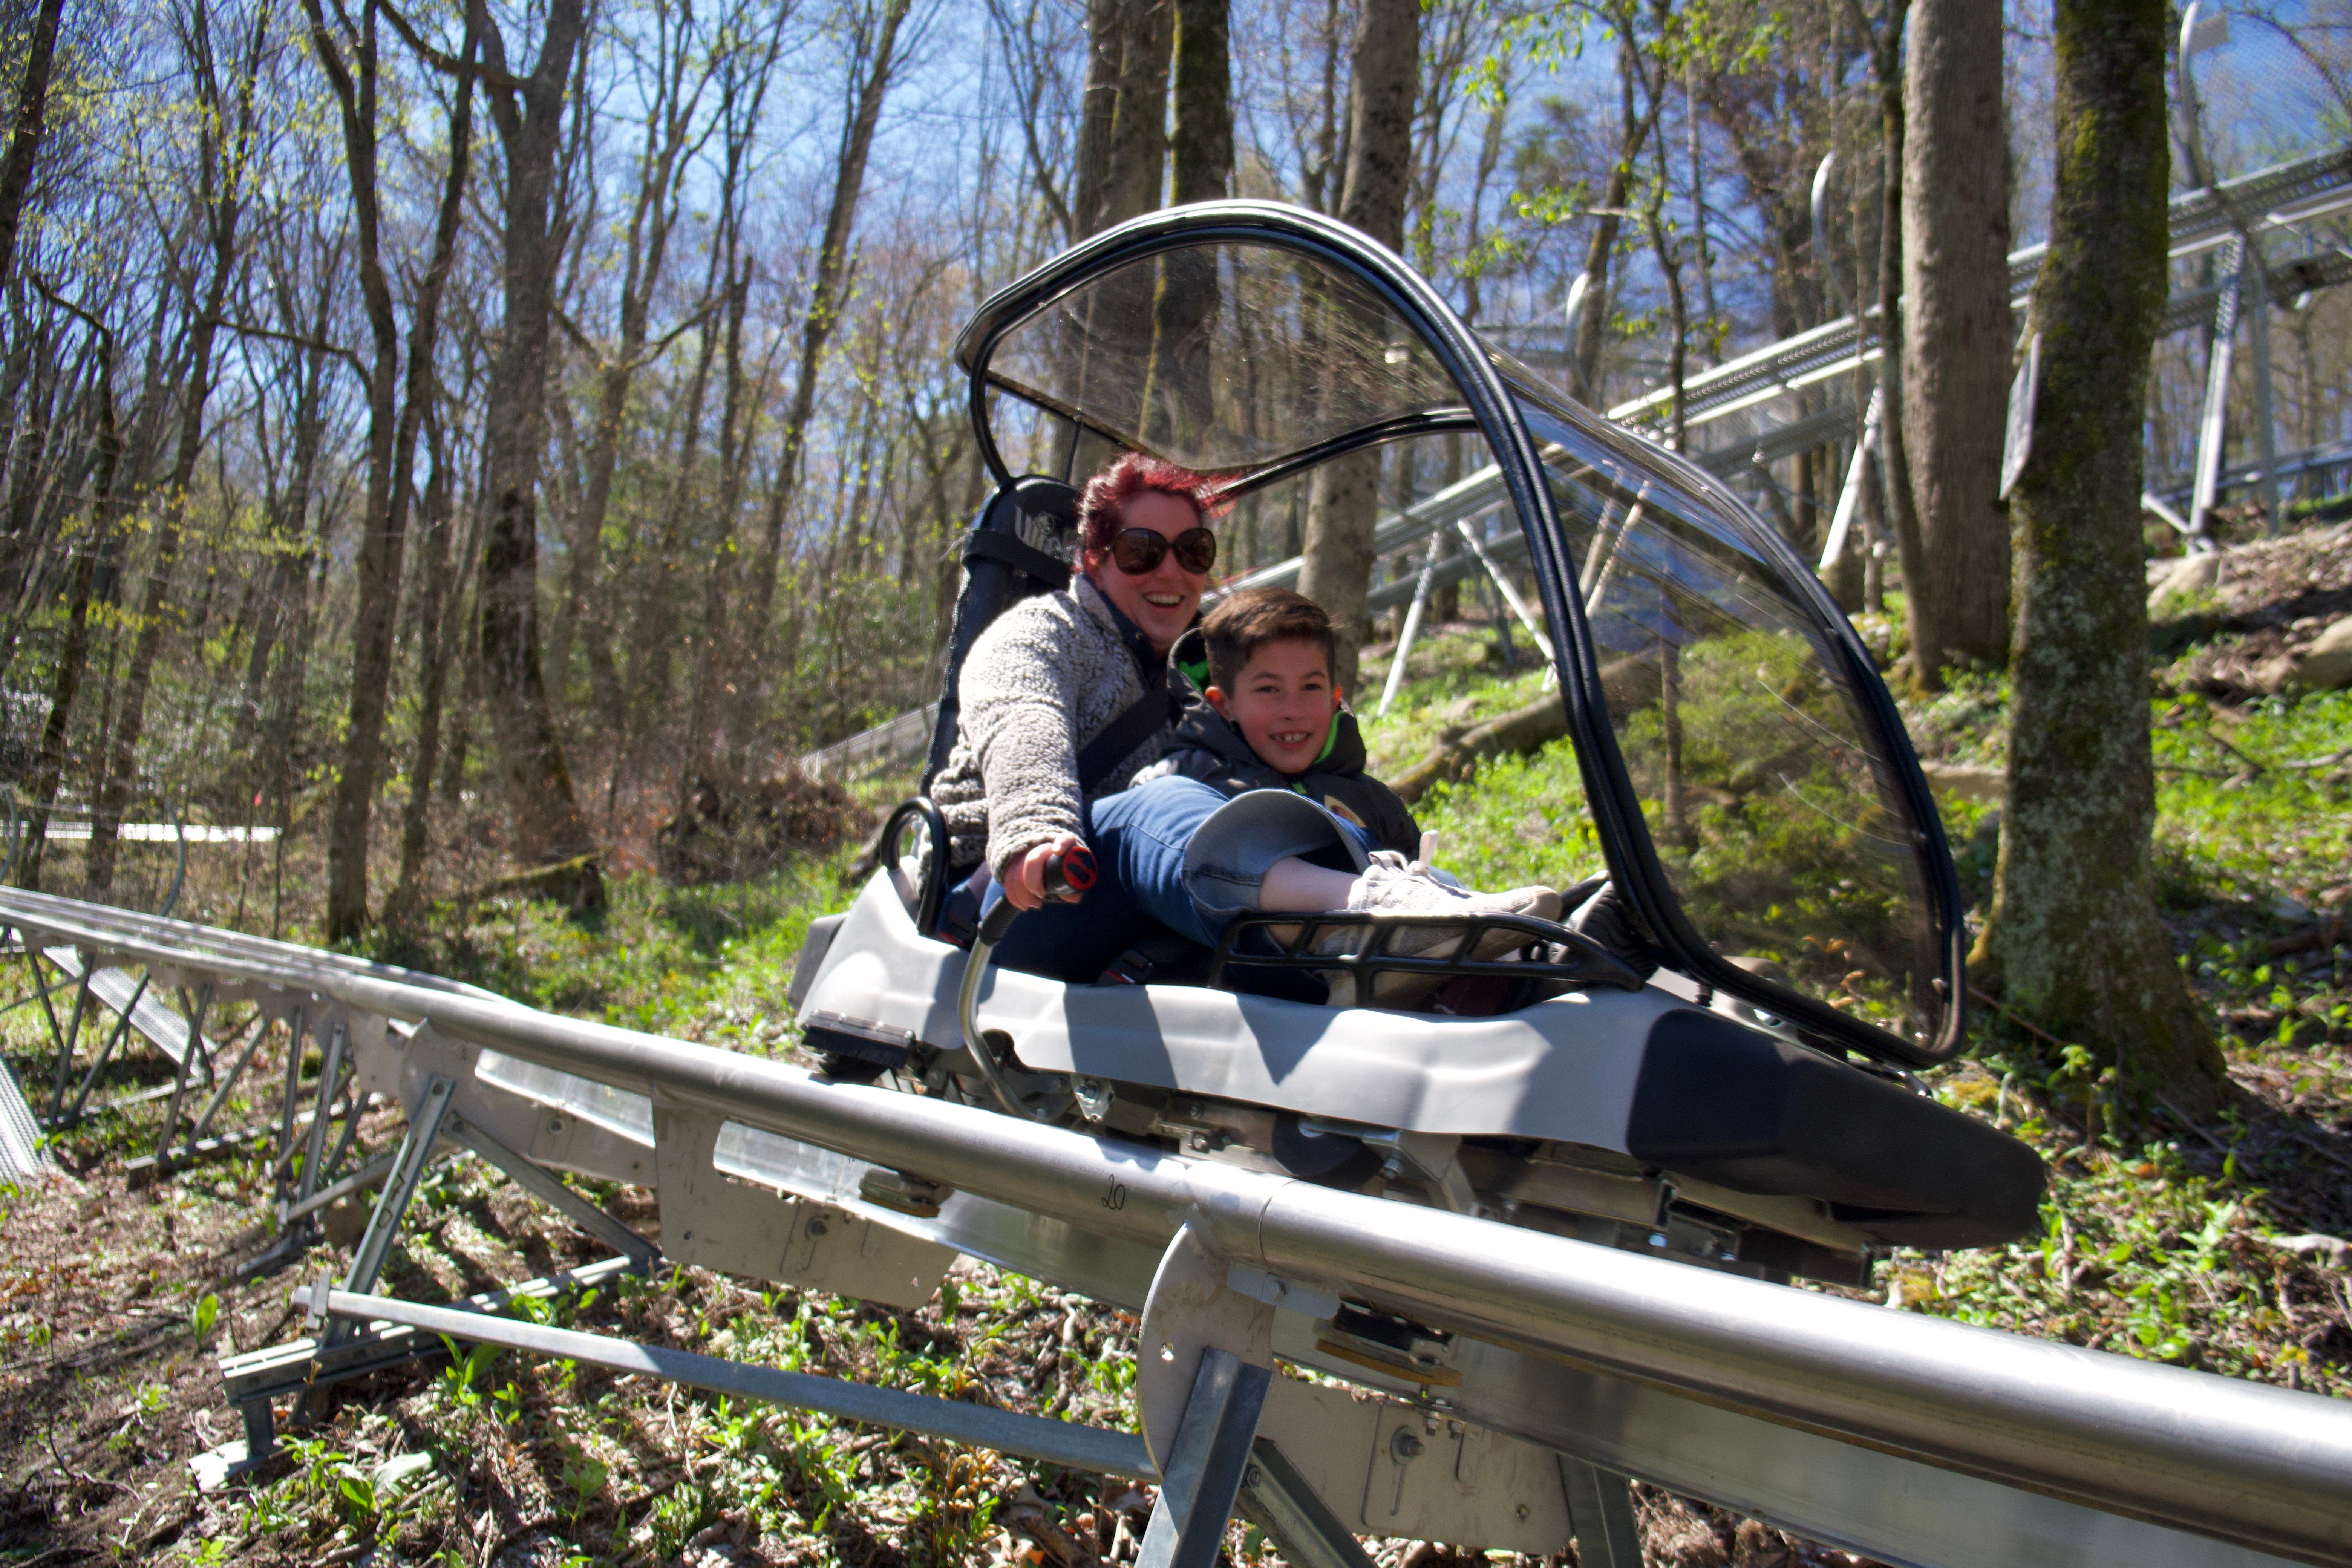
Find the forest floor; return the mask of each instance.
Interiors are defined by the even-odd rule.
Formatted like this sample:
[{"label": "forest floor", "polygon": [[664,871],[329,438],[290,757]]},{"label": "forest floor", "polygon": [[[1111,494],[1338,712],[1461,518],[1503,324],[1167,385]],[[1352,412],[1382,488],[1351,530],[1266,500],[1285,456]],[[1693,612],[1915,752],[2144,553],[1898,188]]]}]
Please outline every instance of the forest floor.
[{"label": "forest floor", "polygon": [[[131,1191],[121,1162],[153,1136],[153,1103],[95,1118],[55,1142],[59,1177],[0,1194],[0,1563],[583,1564],[1112,1563],[1132,1561],[1148,1490],[565,1364],[484,1356],[414,1366],[342,1386],[327,1415],[261,1470],[210,1493],[195,1489],[187,1460],[239,1435],[220,1397],[215,1357],[298,1334],[290,1272],[254,1272],[275,1239],[265,1163],[247,1158]],[[1971,1053],[1928,1079],[1938,1096],[2034,1143],[2053,1169],[2042,1235],[2006,1247],[1940,1257],[1899,1253],[1881,1265],[1870,1297],[1892,1306],[2342,1396],[2352,1387],[2352,692],[2282,699],[2231,687],[2213,643],[2259,627],[2205,637],[2159,674],[2160,893],[2182,964],[2223,1033],[2235,1098],[2201,1123],[2137,1094],[2109,1062],[1990,1008],[1979,1008]],[[1118,1426],[1130,1421],[1133,1318],[967,1260],[930,1304],[901,1313],[685,1268],[556,1302],[553,1319],[646,1341]],[[381,955],[487,985],[536,1005],[768,1055],[796,1052],[782,995],[809,918],[845,902],[845,848],[752,883],[678,890],[633,875],[596,931],[512,897],[443,908],[429,931]],[[1445,838],[1444,860],[1473,884],[1570,880],[1597,865],[1564,742],[1432,790],[1419,811]],[[468,1158],[427,1180],[388,1286],[415,1299],[445,1299],[591,1258],[583,1238]],[[1920,750],[1954,785],[1943,805],[1968,892],[1980,905],[1990,889],[2005,690],[1985,680],[1906,710]],[[1421,645],[1399,710],[1370,729],[1379,769],[1418,759],[1436,737],[1533,700],[1539,678],[1502,670],[1476,628],[1450,627]],[[1846,1554],[1643,1488],[1645,1558],[1657,1568],[1853,1563]],[[0,1018],[0,1042],[23,1081],[47,1082],[48,1045],[24,1006]],[[1470,1562],[1423,1542],[1370,1542],[1385,1568]],[[306,1268],[348,1249],[362,1215],[341,1210]],[[591,1194],[650,1228],[650,1194],[608,1187]],[[220,920],[227,894],[199,874],[187,912]],[[370,1150],[397,1142],[397,1115],[381,1110],[362,1131]],[[1262,1538],[1235,1528],[1235,1563],[1274,1562]],[[106,1089],[134,1091],[160,1069],[133,1062]]]}]

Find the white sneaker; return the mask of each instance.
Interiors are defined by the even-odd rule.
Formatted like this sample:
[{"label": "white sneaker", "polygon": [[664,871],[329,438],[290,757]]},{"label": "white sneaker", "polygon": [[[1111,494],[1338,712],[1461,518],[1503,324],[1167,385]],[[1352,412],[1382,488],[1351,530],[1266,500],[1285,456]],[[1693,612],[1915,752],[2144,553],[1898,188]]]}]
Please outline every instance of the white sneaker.
[{"label": "white sneaker", "polygon": [[[1377,851],[1349,893],[1349,911],[1443,915],[1497,912],[1556,921],[1560,911],[1559,897],[1552,889],[1532,886],[1491,893],[1474,892],[1439,881],[1424,862],[1409,862],[1394,851]],[[1444,977],[1391,973],[1378,976],[1371,1005],[1391,1007],[1414,1006],[1444,983]],[[1460,934],[1436,929],[1399,932],[1384,950],[1397,956],[1453,957],[1461,941]],[[1469,956],[1477,962],[1498,958],[1527,942],[1525,936],[1505,928],[1488,931]],[[1333,931],[1318,943],[1318,952],[1338,954],[1359,951],[1364,932],[1359,928]],[[1344,974],[1332,974],[1335,1005],[1349,1005],[1341,999]]]}]

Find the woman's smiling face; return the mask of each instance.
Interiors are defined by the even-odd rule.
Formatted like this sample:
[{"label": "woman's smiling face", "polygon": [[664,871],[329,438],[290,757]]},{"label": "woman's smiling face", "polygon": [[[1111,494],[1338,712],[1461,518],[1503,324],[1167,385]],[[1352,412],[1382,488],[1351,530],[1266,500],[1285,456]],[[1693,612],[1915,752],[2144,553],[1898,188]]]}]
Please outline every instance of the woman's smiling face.
[{"label": "woman's smiling face", "polygon": [[[1109,601],[1132,621],[1163,657],[1191,625],[1207,581],[1206,574],[1187,572],[1171,549],[1150,572],[1132,575],[1121,570],[1107,551],[1087,551],[1082,563],[1087,574]],[[1145,490],[1126,503],[1118,526],[1121,529],[1147,529],[1171,541],[1203,523],[1192,502],[1164,491]]]}]

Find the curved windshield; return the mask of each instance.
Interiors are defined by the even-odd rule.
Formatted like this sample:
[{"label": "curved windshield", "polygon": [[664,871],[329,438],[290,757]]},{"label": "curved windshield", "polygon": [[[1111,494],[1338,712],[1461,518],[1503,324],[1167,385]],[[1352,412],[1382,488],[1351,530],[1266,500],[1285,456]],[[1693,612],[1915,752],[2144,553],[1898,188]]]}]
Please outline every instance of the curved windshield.
[{"label": "curved windshield", "polygon": [[1610,721],[1664,871],[1690,922],[1717,952],[1860,1019],[1922,1042],[1936,1039],[1943,1010],[1936,991],[1944,961],[1922,837],[1898,775],[1882,751],[1832,626],[1754,516],[1659,461],[1654,449],[1523,384],[1513,388],[1540,455],[1599,663]]},{"label": "curved windshield", "polygon": [[1308,252],[1266,244],[1213,242],[1158,251],[1089,276],[1006,331],[988,353],[987,380],[1034,409],[1020,415],[1011,398],[991,398],[992,432],[1007,456],[1026,445],[1024,425],[1038,408],[1071,420],[1121,447],[1144,450],[1204,472],[1245,473],[1347,434],[1459,407],[1461,396],[1419,335],[1368,283]]}]

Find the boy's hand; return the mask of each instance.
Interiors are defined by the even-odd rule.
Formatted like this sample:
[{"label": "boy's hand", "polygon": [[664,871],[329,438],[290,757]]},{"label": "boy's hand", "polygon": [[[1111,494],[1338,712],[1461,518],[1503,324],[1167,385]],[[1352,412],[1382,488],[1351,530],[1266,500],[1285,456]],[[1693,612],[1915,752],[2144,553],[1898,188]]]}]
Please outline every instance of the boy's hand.
[{"label": "boy's hand", "polygon": [[[1006,900],[1024,911],[1038,909],[1045,902],[1045,878],[1046,864],[1050,858],[1083,847],[1083,840],[1075,834],[1065,833],[1047,842],[1033,847],[1006,867],[1004,880]],[[1068,901],[1076,901],[1077,895],[1074,893]]]}]

